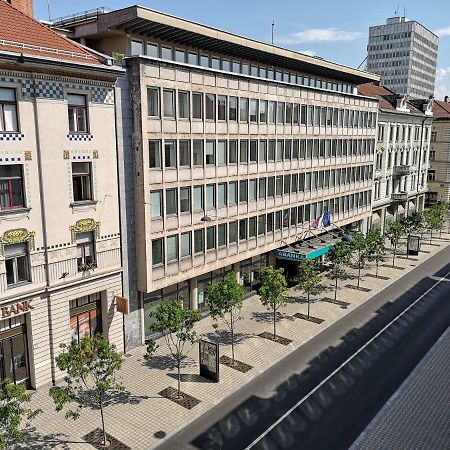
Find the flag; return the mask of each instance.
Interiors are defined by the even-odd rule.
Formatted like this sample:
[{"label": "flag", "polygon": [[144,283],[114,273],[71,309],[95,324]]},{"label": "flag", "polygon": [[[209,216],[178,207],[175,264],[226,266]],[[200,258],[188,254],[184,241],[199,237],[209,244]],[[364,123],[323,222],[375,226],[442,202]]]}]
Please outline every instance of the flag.
[{"label": "flag", "polygon": [[318,229],[322,228],[323,224],[324,216],[323,212],[318,218],[317,221],[317,229]]}]

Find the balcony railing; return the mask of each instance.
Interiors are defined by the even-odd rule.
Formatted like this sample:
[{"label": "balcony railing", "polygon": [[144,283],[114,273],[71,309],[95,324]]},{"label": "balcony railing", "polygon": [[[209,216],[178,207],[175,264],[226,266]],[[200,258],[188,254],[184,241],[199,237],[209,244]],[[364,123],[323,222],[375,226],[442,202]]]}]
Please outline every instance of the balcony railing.
[{"label": "balcony railing", "polygon": [[400,192],[396,193],[392,193],[391,196],[391,200],[394,201],[406,201],[408,196],[407,192]]},{"label": "balcony railing", "polygon": [[410,167],[407,165],[397,165],[393,167],[393,175],[395,176],[399,176],[408,175],[410,170]]}]

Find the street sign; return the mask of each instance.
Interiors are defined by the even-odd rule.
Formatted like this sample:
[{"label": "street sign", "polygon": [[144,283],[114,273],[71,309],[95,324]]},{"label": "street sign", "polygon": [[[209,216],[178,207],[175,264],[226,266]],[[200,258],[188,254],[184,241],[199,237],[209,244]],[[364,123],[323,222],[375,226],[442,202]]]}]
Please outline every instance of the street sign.
[{"label": "street sign", "polygon": [[200,340],[199,345],[200,376],[211,380],[219,383],[219,345],[214,343],[209,342],[205,340]]},{"label": "street sign", "polygon": [[409,255],[416,256],[419,254],[420,246],[420,236],[410,235],[408,236],[407,247],[407,254]]},{"label": "street sign", "polygon": [[117,311],[125,315],[127,315],[129,312],[129,301],[128,299],[124,297],[116,296],[116,305]]}]

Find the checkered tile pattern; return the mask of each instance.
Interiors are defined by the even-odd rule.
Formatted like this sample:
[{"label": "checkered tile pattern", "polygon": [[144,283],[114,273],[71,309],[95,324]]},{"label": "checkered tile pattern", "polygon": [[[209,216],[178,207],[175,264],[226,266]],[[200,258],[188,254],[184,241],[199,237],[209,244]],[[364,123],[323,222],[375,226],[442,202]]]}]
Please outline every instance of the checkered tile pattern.
[{"label": "checkered tile pattern", "polygon": [[72,134],[68,134],[66,138],[70,141],[92,141],[93,139],[93,135],[88,134],[76,135]]},{"label": "checkered tile pattern", "polygon": [[32,98],[36,97],[63,100],[64,98],[64,84],[59,82],[52,81],[38,80],[34,84],[32,79],[25,79],[21,80],[22,85],[22,96],[25,98]]},{"label": "checkered tile pattern", "polygon": [[21,140],[24,138],[24,134],[20,133],[0,133],[0,141],[12,141]]},{"label": "checkered tile pattern", "polygon": [[9,162],[18,162],[22,161],[22,158],[20,157],[0,157],[0,163]]}]

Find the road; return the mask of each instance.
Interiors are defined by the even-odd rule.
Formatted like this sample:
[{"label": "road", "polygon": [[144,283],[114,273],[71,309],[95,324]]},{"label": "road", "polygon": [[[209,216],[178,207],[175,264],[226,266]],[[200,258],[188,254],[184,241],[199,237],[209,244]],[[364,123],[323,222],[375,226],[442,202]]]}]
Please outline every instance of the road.
[{"label": "road", "polygon": [[[285,449],[338,450],[348,448],[434,343],[450,324],[449,282],[450,278],[450,251],[444,249],[349,314],[256,378],[178,433],[161,444],[159,450],[191,449],[218,450],[262,449],[267,450]],[[407,308],[406,312],[376,338],[378,333]]]}]

